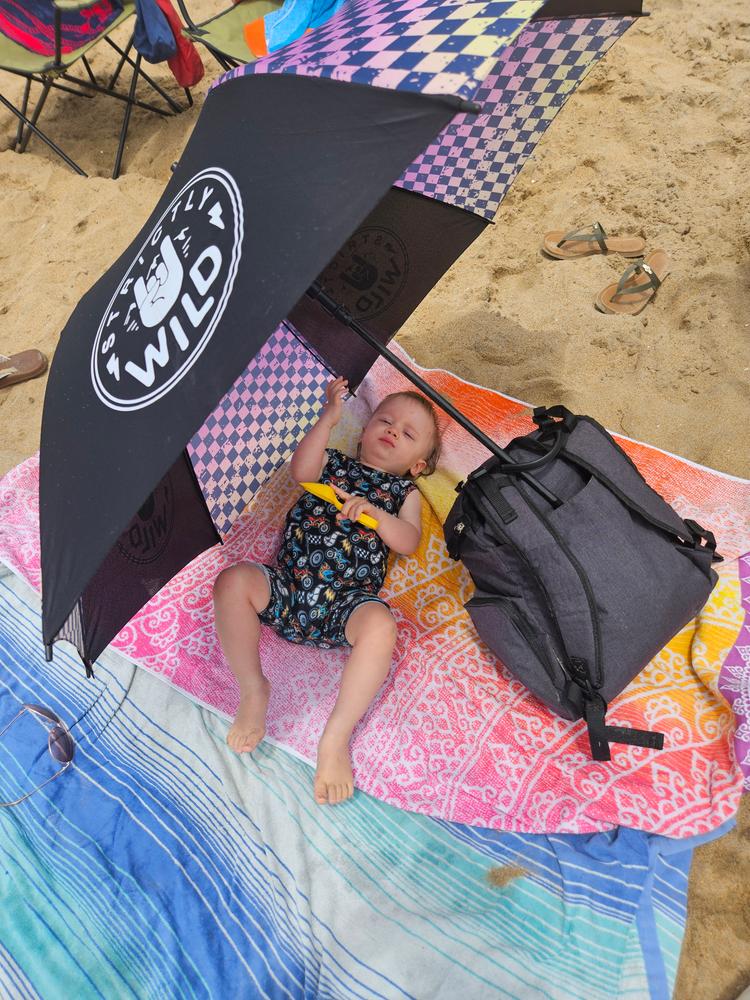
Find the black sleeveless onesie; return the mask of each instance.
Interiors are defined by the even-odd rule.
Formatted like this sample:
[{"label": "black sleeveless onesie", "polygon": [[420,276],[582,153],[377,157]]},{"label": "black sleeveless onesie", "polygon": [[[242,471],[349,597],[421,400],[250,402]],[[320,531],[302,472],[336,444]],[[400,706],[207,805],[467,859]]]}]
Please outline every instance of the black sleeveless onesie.
[{"label": "black sleeveless onesie", "polygon": [[[389,550],[376,531],[366,528],[358,522],[336,522],[337,507],[305,492],[287,514],[283,540],[274,566],[264,566],[271,592],[269,604],[258,617],[288,641],[326,648],[349,645],[345,636],[345,625],[355,608],[368,601],[385,602],[377,596],[385,580]],[[332,484],[351,494],[365,497],[373,504],[396,516],[408,494],[416,487],[412,480],[368,467],[334,449],[328,449],[327,461],[320,478],[321,482]]]}]

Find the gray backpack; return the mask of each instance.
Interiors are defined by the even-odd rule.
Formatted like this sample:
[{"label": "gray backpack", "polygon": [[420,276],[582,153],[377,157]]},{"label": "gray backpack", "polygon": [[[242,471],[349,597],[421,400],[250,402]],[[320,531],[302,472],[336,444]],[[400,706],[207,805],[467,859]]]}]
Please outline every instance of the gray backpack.
[{"label": "gray backpack", "polygon": [[[710,564],[720,560],[712,534],[690,520],[682,520],[668,503],[646,483],[633,463],[601,425],[558,406],[533,411],[538,430],[513,440],[505,450],[513,463],[492,457],[456,488],[460,493],[444,525],[450,557],[462,560],[477,587],[466,607],[480,636],[506,667],[555,713],[567,719],[586,718],[593,759],[610,760],[609,741],[661,749],[663,734],[604,724],[607,705],[704,605],[718,577]],[[556,507],[543,499],[528,483],[530,474],[558,499]]]}]

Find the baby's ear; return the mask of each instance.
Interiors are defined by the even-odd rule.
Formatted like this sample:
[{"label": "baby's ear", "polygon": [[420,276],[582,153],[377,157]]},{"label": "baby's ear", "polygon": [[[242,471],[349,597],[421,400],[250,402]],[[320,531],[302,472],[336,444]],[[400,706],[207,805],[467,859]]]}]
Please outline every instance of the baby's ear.
[{"label": "baby's ear", "polygon": [[424,470],[427,466],[426,460],[420,459],[412,465],[409,471],[412,477],[416,477],[420,475]]}]

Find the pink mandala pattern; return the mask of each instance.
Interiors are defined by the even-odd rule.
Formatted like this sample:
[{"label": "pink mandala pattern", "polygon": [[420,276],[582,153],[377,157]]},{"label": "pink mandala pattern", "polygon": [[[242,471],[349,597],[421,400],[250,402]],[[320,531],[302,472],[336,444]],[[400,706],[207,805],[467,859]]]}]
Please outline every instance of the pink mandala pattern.
[{"label": "pink mandala pattern", "polygon": [[[457,481],[486,457],[460,430],[446,429],[444,470],[425,482],[424,542],[416,556],[394,561],[384,594],[399,622],[399,638],[391,676],[355,735],[352,747],[357,788],[402,808],[479,826],[528,832],[595,832],[620,824],[679,838],[713,830],[735,813],[744,783],[740,765],[750,770],[750,643],[740,601],[740,564],[746,586],[750,578],[750,563],[726,560],[712,597],[698,620],[685,628],[610,706],[611,723],[656,728],[666,733],[663,752],[614,745],[612,763],[591,762],[583,725],[553,717],[480,643],[462,606],[473,589],[465,569],[448,558],[440,529]],[[284,513],[298,491],[284,467],[266,483],[228,533],[224,546],[203,553],[163,588],[115,638],[113,646],[191,697],[231,717],[238,700],[235,682],[224,662],[215,633],[211,593],[218,571],[240,560],[271,560],[278,544]],[[267,726],[270,739],[313,762],[317,742],[336,695],[344,651],[326,652],[291,646],[264,629],[261,654],[273,690]],[[667,496],[680,496],[702,523],[718,532],[720,548],[728,558],[750,548],[750,532],[739,513],[747,510],[750,484],[695,466],[637,442],[622,442],[653,484]],[[0,559],[39,590],[38,459],[34,457],[10,472],[0,483]],[[500,442],[530,427],[524,406],[499,394],[467,384],[446,372],[434,371],[427,378]],[[337,445],[348,446],[372,402],[404,384],[394,371],[378,363],[350,408]],[[736,733],[729,701],[740,723]]]}]

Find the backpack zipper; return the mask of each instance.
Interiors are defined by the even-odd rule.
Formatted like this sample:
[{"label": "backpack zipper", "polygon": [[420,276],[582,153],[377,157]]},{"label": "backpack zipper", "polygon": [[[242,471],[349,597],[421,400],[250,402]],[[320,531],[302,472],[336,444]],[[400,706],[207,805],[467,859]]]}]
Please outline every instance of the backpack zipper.
[{"label": "backpack zipper", "polygon": [[556,530],[529,497],[527,492],[521,489],[520,482],[515,486],[522,494],[529,507],[544,525],[557,543],[561,550],[567,557],[577,574],[584,589],[591,617],[594,640],[596,684],[593,685],[597,689],[601,686],[602,680],[601,662],[602,658],[600,626],[598,615],[590,582],[583,568]]}]

